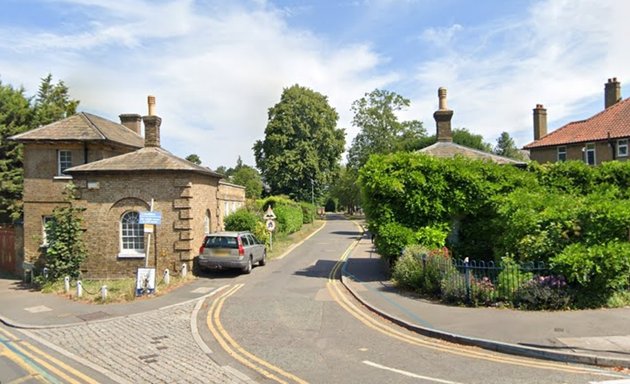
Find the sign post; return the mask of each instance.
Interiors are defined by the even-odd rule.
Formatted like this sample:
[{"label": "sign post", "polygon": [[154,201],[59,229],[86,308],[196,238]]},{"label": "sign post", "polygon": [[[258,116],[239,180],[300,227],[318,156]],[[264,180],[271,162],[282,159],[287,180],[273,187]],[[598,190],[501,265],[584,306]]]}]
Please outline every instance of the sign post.
[{"label": "sign post", "polygon": [[[154,227],[161,224],[161,212],[157,211],[153,211],[154,200],[152,198],[151,202],[150,211],[148,212],[139,212],[139,224],[143,224],[145,227],[144,233],[148,233],[147,249],[145,259],[145,268],[149,267],[148,266],[149,255],[151,240],[151,234],[155,233],[156,238],[155,239],[157,244],[157,232]],[[157,268],[157,249],[154,245],[154,250],[156,257],[156,263],[155,267]]]},{"label": "sign post", "polygon": [[272,234],[275,229],[275,221],[276,217],[272,210],[271,206],[269,206],[265,213],[264,218],[266,221],[266,225],[265,223],[266,228],[269,233],[270,247],[270,251],[274,250],[273,249],[273,240]]}]

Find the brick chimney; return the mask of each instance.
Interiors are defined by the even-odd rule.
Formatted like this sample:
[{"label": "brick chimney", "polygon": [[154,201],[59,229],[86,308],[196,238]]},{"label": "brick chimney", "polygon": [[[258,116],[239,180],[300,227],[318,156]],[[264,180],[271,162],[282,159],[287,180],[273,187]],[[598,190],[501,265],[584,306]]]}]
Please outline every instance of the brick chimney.
[{"label": "brick chimney", "polygon": [[537,104],[533,111],[533,120],[534,140],[538,140],[547,134],[547,111],[542,104]]},{"label": "brick chimney", "polygon": [[436,126],[437,130],[436,135],[438,142],[452,142],[452,138],[451,121],[453,115],[453,111],[447,108],[447,103],[446,99],[447,91],[443,86],[438,89],[439,105],[439,109],[433,113],[434,118],[436,122]]},{"label": "brick chimney", "polygon": [[121,124],[128,128],[139,135],[141,135],[141,123],[142,119],[141,115],[137,114],[121,114],[119,116]]},{"label": "brick chimney", "polygon": [[145,126],[145,147],[160,147],[160,132],[161,118],[155,115],[155,96],[148,96],[148,115],[142,118]]},{"label": "brick chimney", "polygon": [[614,78],[610,79],[610,77],[605,85],[605,109],[615,104],[621,100],[621,88],[620,83],[615,76]]}]

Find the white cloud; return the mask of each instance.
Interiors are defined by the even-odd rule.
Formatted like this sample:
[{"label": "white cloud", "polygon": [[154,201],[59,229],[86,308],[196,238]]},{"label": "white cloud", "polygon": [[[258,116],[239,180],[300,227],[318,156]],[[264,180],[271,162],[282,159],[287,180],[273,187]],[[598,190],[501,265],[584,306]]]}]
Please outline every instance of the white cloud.
[{"label": "white cloud", "polygon": [[283,20],[283,13],[263,2],[254,7],[246,8],[233,3],[229,6],[210,5],[203,9],[191,1],[151,2],[137,0],[127,3],[92,0],[74,0],[63,2],[88,18],[89,29],[69,30],[20,31],[10,36],[0,28],[0,52],[12,50],[23,64],[23,69],[2,73],[10,79],[35,79],[29,88],[36,87],[38,78],[49,72],[69,84],[73,97],[81,100],[80,109],[94,112],[115,120],[120,113],[146,113],[146,94],[157,96],[157,112],[162,118],[162,146],[181,156],[196,152],[208,166],[233,165],[239,155],[249,164],[254,164],[252,148],[255,140],[263,138],[267,119],[267,109],[279,101],[282,89],[297,83],[311,88],[329,97],[329,102],[341,114],[340,126],[349,127],[349,104],[365,92],[394,80],[396,75],[373,76],[371,72],[382,60],[369,46],[360,44],[333,48],[309,31],[290,29]]},{"label": "white cloud", "polygon": [[[451,44],[443,55],[420,65],[415,75],[418,91],[414,96],[415,111],[421,115],[426,127],[432,132],[435,124],[430,114],[437,108],[437,88],[445,85],[449,90],[449,107],[454,110],[453,125],[457,127],[467,127],[493,143],[502,131],[509,131],[521,146],[532,140],[532,108],[538,103],[543,103],[548,109],[551,130],[572,120],[586,118],[603,109],[603,84],[608,77],[615,76],[630,83],[629,51],[624,36],[630,35],[630,24],[621,16],[630,13],[630,3],[611,1],[582,1],[548,0],[534,3],[521,20],[506,20],[488,25],[462,26],[468,33],[460,35],[442,34]],[[585,105],[592,105],[594,100],[602,100],[595,109],[585,109]],[[424,33],[430,37],[437,35],[432,29]],[[445,31],[459,30],[453,26]]]}]

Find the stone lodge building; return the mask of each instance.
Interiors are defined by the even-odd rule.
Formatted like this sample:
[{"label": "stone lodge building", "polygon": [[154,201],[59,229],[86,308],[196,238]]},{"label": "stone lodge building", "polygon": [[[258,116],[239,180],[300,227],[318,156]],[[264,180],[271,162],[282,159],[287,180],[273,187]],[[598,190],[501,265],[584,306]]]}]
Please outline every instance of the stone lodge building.
[{"label": "stone lodge building", "polygon": [[605,83],[604,92],[604,110],[584,120],[571,122],[547,134],[547,111],[542,104],[537,104],[533,111],[533,129],[534,141],[526,145],[524,149],[529,150],[531,159],[541,163],[574,160],[583,161],[590,165],[598,165],[603,162],[612,160],[627,161],[629,154],[630,126],[630,100],[621,98],[621,86],[617,78],[611,78]]},{"label": "stone lodge building", "polygon": [[[136,114],[120,114],[121,124],[83,112],[54,123],[17,135],[11,138],[24,144],[24,261],[34,263],[42,256],[46,241],[43,229],[45,222],[50,219],[54,208],[64,203],[62,191],[70,180],[77,186],[78,195],[77,206],[84,208],[84,239],[89,255],[80,269],[86,277],[106,277],[133,276],[138,267],[144,267],[147,248],[149,249],[148,265],[160,271],[166,268],[177,271],[184,262],[190,269],[205,233],[223,229],[223,217],[245,204],[245,187],[223,182],[220,174],[177,157],[160,147],[161,118],[154,114],[155,98],[149,95],[149,115],[142,117]],[[154,211],[161,212],[161,224],[156,226],[149,245],[145,225],[139,223],[139,213],[151,210],[151,203]],[[140,134],[142,122],[145,128],[144,140]]]}]

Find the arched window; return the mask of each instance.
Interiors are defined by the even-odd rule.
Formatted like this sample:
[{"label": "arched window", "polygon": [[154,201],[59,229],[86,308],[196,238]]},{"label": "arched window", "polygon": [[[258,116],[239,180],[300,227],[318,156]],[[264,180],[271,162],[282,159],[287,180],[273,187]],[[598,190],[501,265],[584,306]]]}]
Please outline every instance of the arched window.
[{"label": "arched window", "polygon": [[121,217],[120,226],[121,250],[119,257],[144,257],[144,225],[139,223],[139,212],[131,211],[126,213]]},{"label": "arched window", "polygon": [[206,210],[205,216],[204,219],[204,233],[207,234],[211,232],[211,214],[209,210]]}]

